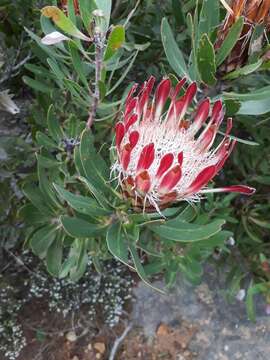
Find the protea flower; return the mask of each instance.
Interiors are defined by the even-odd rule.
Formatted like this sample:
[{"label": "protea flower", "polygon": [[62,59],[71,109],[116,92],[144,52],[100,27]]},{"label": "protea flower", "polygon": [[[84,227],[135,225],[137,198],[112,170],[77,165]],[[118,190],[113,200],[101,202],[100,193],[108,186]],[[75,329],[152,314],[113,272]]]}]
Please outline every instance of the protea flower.
[{"label": "protea flower", "polygon": [[[233,25],[241,15],[245,18],[245,23],[240,37],[234,48],[222,67],[220,72],[229,72],[245,64],[247,60],[250,42],[254,27],[258,24],[264,24],[266,30],[269,30],[270,24],[270,0],[232,0],[230,1],[220,0],[224,4],[228,11],[227,15],[218,32],[217,41],[215,45],[216,49],[220,48],[224,40]],[[263,41],[263,36],[259,40],[262,44],[258,44],[261,48]]]},{"label": "protea flower", "polygon": [[242,185],[238,185],[216,189],[205,187],[221,169],[232,151],[236,141],[229,138],[229,134],[232,127],[232,119],[227,120],[226,134],[217,146],[213,148],[213,144],[220,125],[224,117],[223,106],[220,100],[216,101],[211,109],[210,102],[208,98],[200,102],[194,115],[191,115],[188,109],[196,95],[197,89],[196,82],[189,85],[183,95],[179,97],[179,93],[183,90],[186,80],[182,79],[173,89],[170,79],[163,79],[158,85],[153,100],[149,99],[154,85],[155,77],[149,77],[136,96],[137,84],[132,87],[126,99],[124,112],[121,121],[116,124],[116,146],[118,157],[112,168],[117,174],[124,196],[132,200],[134,208],[152,211],[163,209],[169,206],[174,202],[183,200],[190,201],[198,201],[203,194],[210,192],[237,192],[249,195],[253,193],[255,189]]}]

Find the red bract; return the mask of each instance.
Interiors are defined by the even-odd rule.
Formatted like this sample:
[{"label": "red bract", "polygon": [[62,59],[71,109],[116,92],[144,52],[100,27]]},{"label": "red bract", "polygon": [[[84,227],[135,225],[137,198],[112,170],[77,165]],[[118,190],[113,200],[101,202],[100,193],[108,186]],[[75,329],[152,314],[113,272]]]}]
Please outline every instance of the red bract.
[{"label": "red bract", "polygon": [[[64,11],[67,11],[68,4],[68,0],[60,0],[60,5]],[[73,0],[73,3],[76,14],[79,14],[80,10],[79,9],[79,4],[78,0]]]},{"label": "red bract", "polygon": [[[211,108],[209,98],[205,99],[198,104],[196,109],[191,115],[188,110],[197,93],[197,87],[194,82],[183,92],[185,79],[183,79],[173,88],[169,79],[163,79],[159,84],[151,101],[150,97],[155,81],[155,77],[150,77],[136,94],[138,86],[134,84],[127,97],[122,120],[116,124],[116,146],[118,158],[112,169],[118,174],[120,184],[126,197],[132,199],[134,207],[149,211],[159,210],[170,206],[173,202],[182,200],[193,201],[199,200],[201,195],[208,192],[237,192],[248,195],[254,194],[255,189],[244,185],[236,185],[217,189],[207,188],[206,186],[220,170],[229,156],[235,144],[229,137],[232,126],[232,119],[227,119],[227,127],[225,135],[217,145],[213,147],[218,130],[224,118],[223,106],[220,100],[216,101]],[[178,96],[182,90],[182,96]]]},{"label": "red bract", "polygon": [[[250,41],[252,38],[256,24],[264,26],[265,34],[270,31],[270,0],[226,0],[231,10],[225,18],[218,31],[216,44],[214,48],[218,49],[222,46],[228,34],[240,15],[244,17],[245,22],[239,39],[228,57],[219,69],[219,73],[227,73],[234,70],[239,67],[245,65],[252,50],[250,47]],[[256,37],[256,47],[259,47],[259,51],[263,44],[267,42],[267,37]]]}]

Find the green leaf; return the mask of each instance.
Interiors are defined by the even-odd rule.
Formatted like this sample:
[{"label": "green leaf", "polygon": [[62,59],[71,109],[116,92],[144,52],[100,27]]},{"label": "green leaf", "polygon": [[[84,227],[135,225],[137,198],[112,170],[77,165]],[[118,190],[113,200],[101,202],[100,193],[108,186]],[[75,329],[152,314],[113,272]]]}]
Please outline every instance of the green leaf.
[{"label": "green leaf", "polygon": [[64,138],[64,136],[62,128],[61,128],[58,120],[55,116],[53,112],[53,105],[51,105],[48,110],[47,119],[48,128],[50,136],[58,143]]},{"label": "green leaf", "polygon": [[211,33],[220,23],[220,12],[219,1],[217,0],[203,0],[203,2],[201,10],[199,19],[198,32],[199,37],[204,33],[209,35],[209,37]]},{"label": "green leaf", "polygon": [[256,294],[261,293],[268,292],[268,288],[267,283],[261,283],[253,285],[253,281],[251,281],[247,292],[246,303],[246,307],[249,320],[253,321],[253,323],[256,319],[255,310],[254,301],[253,299]]},{"label": "green leaf", "polygon": [[218,219],[206,225],[202,225],[184,222],[179,220],[177,224],[173,221],[167,221],[164,225],[154,226],[155,225],[150,226],[153,232],[165,239],[171,240],[179,242],[194,242],[203,240],[208,238],[221,231],[222,226],[226,221]]},{"label": "green leaf", "polygon": [[69,79],[64,79],[64,83],[66,87],[70,92],[74,99],[77,104],[78,105],[80,105],[85,109],[90,107],[92,99],[80,85],[74,81]]},{"label": "green leaf", "polygon": [[216,72],[215,53],[213,44],[212,44],[207,35],[208,34],[203,34],[199,42],[199,47],[197,53],[197,63],[198,69],[201,79],[204,83],[208,85],[213,86],[216,82],[215,74]]},{"label": "green leaf", "polygon": [[59,234],[53,242],[48,249],[46,259],[46,263],[48,272],[52,275],[58,277],[60,273],[62,265],[63,247],[63,238],[62,234]]},{"label": "green leaf", "polygon": [[168,61],[170,65],[175,72],[179,77],[187,77],[190,81],[190,78],[187,67],[185,62],[184,57],[175,40],[170,26],[169,23],[166,18],[162,18],[161,29],[161,33],[162,41],[165,53]]},{"label": "green leaf", "polygon": [[178,0],[172,0],[172,6],[173,14],[175,18],[177,26],[180,26],[185,24],[185,21],[182,6],[181,2]]},{"label": "green leaf", "polygon": [[238,101],[230,99],[226,100],[225,99],[226,116],[230,117],[237,113],[239,110],[241,106],[241,103]]},{"label": "green leaf", "polygon": [[24,83],[35,90],[49,94],[50,92],[51,94],[52,88],[50,86],[37,80],[35,80],[27,76],[23,76],[22,78]]},{"label": "green leaf", "polygon": [[[128,51],[136,50],[143,51],[145,50],[152,44],[149,42],[139,44],[128,42],[124,42],[126,43],[122,46]],[[126,61],[125,59],[124,61]]]},{"label": "green leaf", "polygon": [[270,104],[269,100],[270,94],[270,86],[266,86],[258,90],[254,89],[248,93],[238,94],[233,92],[229,93],[225,92],[223,94],[223,99],[232,99],[240,101],[241,107],[237,114],[246,115],[260,115],[268,113],[270,110]]},{"label": "green leaf", "polygon": [[67,4],[68,6],[68,16],[71,21],[76,25],[76,15],[74,5],[74,0],[68,0]]},{"label": "green leaf", "polygon": [[249,220],[256,224],[257,225],[263,228],[268,229],[270,230],[270,223],[266,222],[268,221],[263,221],[259,219],[249,216]]},{"label": "green leaf", "polygon": [[103,101],[104,97],[105,99],[106,93],[106,86],[104,82],[100,81],[98,82],[100,97],[100,101]]},{"label": "green leaf", "polygon": [[102,10],[102,11],[104,15],[105,20],[105,24],[103,28],[104,31],[106,32],[108,29],[110,21],[111,9],[112,5],[112,1],[110,0],[95,0],[96,5],[98,9]]},{"label": "green leaf", "polygon": [[82,277],[85,272],[88,262],[87,246],[86,241],[83,241],[79,239],[76,239],[75,242],[77,245],[75,249],[74,247],[74,253],[75,253],[77,257],[76,266],[72,267],[70,271],[70,279],[73,281],[77,281]]},{"label": "green leaf", "polygon": [[51,208],[47,206],[46,200],[41,192],[38,187],[34,186],[31,184],[26,184],[23,188],[22,190],[24,194],[38,210],[47,216],[52,216],[53,212]]},{"label": "green leaf", "polygon": [[72,268],[76,267],[76,255],[72,252],[72,248],[71,250],[68,257],[62,264],[61,269],[59,274],[59,278],[64,278],[68,275]]},{"label": "green leaf", "polygon": [[270,112],[270,103],[269,99],[264,99],[260,100],[252,101],[247,101],[241,102],[241,106],[239,112],[238,110],[238,114],[243,115],[261,115],[266,114]]},{"label": "green leaf", "polygon": [[244,23],[244,17],[239,17],[237,21],[233,24],[229,32],[221,46],[218,50],[217,52],[216,59],[217,66],[221,65],[230,53],[239,39]]},{"label": "green leaf", "polygon": [[66,190],[60,186],[54,183],[54,187],[61,198],[67,202],[72,208],[80,213],[96,217],[99,216],[105,216],[111,214],[111,212],[103,209],[104,208],[99,207],[97,203],[92,198],[86,197],[80,195],[76,195]]},{"label": "green leaf", "polygon": [[123,235],[124,235],[122,231],[121,230],[121,222],[117,222],[110,225],[107,232],[106,239],[107,245],[110,252],[115,258],[127,265],[129,265],[128,262],[128,245],[127,241]]},{"label": "green leaf", "polygon": [[31,248],[34,253],[35,254],[41,258],[45,258],[48,249],[53,242],[56,236],[57,230],[55,226],[56,225],[47,225],[43,227],[34,232],[34,233],[30,239],[30,244]]},{"label": "green leaf", "polygon": [[53,72],[60,83],[60,86],[62,86],[63,79],[65,78],[65,75],[60,68],[58,64],[54,59],[48,58],[47,61],[52,71]]},{"label": "green leaf", "polygon": [[43,77],[45,76],[47,78],[54,79],[55,77],[54,75],[43,66],[39,64],[38,66],[33,64],[25,64],[24,67],[31,72],[36,75]]},{"label": "green leaf", "polygon": [[110,200],[105,196],[110,194],[114,196],[119,196],[110,186],[105,179],[109,179],[109,173],[107,165],[101,156],[96,152],[93,141],[93,136],[91,132],[87,129],[82,132],[80,147],[80,152],[81,162],[88,181],[80,179],[85,183],[89,189],[94,195],[100,204],[101,202],[103,207],[105,204],[110,205]]},{"label": "green leaf", "polygon": [[116,82],[106,94],[107,96],[116,90],[117,87],[125,80],[127,75],[132,67],[136,59],[139,52],[139,49],[137,52],[136,50],[132,56],[132,58],[129,63],[129,64],[123,72],[122,74]]},{"label": "green leaf", "polygon": [[112,57],[122,46],[125,41],[125,30],[124,26],[120,25],[116,25],[112,30],[109,36],[105,53],[104,57],[104,61],[106,61]]},{"label": "green leaf", "polygon": [[67,234],[73,237],[78,238],[86,238],[95,236],[100,234],[104,231],[107,226],[98,224],[93,224],[85,220],[81,219],[77,217],[61,216],[60,219],[62,225]]},{"label": "green leaf", "polygon": [[85,178],[80,176],[78,179],[79,180],[86,185],[86,186],[91,193],[96,199],[100,206],[105,209],[110,210],[110,209],[112,205],[104,196],[102,192],[101,192],[89,181]]},{"label": "green leaf", "polygon": [[80,154],[79,147],[75,147],[74,152],[74,161],[76,169],[78,173],[79,174],[80,174],[82,178],[85,178],[86,176],[84,169],[82,165]]},{"label": "green leaf", "polygon": [[46,149],[51,150],[56,149],[58,147],[57,144],[46,135],[43,133],[39,131],[36,134],[36,140],[39,146],[44,146]]},{"label": "green leaf", "polygon": [[[45,168],[41,165],[39,161],[38,161],[37,166],[37,170],[39,182],[39,187],[43,195],[46,200],[46,205],[52,209],[52,211],[57,212],[57,211],[61,206],[58,201],[53,190],[51,181],[49,178],[48,173]],[[37,159],[38,160],[38,156]]]},{"label": "green leaf", "polygon": [[250,63],[250,59],[254,59],[254,57],[258,56],[262,49],[264,35],[265,27],[263,23],[258,23],[260,24],[256,24],[252,32],[252,34],[249,45],[249,52],[248,50],[249,57],[249,61]]},{"label": "green leaf", "polygon": [[91,39],[80,32],[70,19],[66,17],[64,13],[58,8],[55,6],[45,6],[41,11],[43,16],[50,18],[60,29],[64,31],[68,34],[85,41],[90,41]]},{"label": "green leaf", "polygon": [[261,59],[258,60],[258,61],[252,64],[247,65],[240,68],[230,73],[223,77],[223,79],[228,80],[236,79],[237,78],[241,76],[245,76],[250,74],[259,69],[262,64],[263,64],[263,60]]},{"label": "green leaf", "polygon": [[78,51],[76,44],[70,41],[69,43],[69,47],[72,61],[74,68],[83,84],[85,85],[88,90],[88,82],[86,76],[86,74],[84,70],[84,66],[81,60],[81,57]]},{"label": "green leaf", "polygon": [[139,276],[142,280],[145,283],[153,289],[163,294],[165,294],[166,293],[162,290],[153,286],[149,281],[146,275],[143,265],[142,265],[136,249],[134,245],[133,244],[129,244],[129,248],[131,256],[135,266],[135,268]]},{"label": "green leaf", "polygon": [[97,7],[97,6],[94,0],[79,0],[79,7],[81,16],[86,30],[90,33],[91,21],[92,23],[93,18],[92,13]]},{"label": "green leaf", "polygon": [[57,160],[44,156],[40,155],[37,155],[37,159],[39,164],[46,169],[59,167],[62,163],[58,162]]},{"label": "green leaf", "polygon": [[190,34],[191,40],[192,49],[189,58],[189,73],[192,80],[196,81],[200,81],[200,76],[198,72],[197,65],[197,57],[196,55],[198,46],[195,44],[196,42],[197,37],[195,33],[195,27],[192,15],[189,12],[186,17],[187,27]]},{"label": "green leaf", "polygon": [[20,218],[22,218],[25,223],[32,226],[35,225],[40,225],[46,223],[50,221],[51,217],[47,216],[46,216],[41,212],[34,206],[32,204],[28,203],[29,204],[24,205],[19,209],[18,216]]},{"label": "green leaf", "polygon": [[85,169],[86,174],[90,176],[89,180],[91,177],[90,173],[94,170],[98,171],[100,175],[105,176],[107,177],[109,173],[109,169],[106,163],[102,157],[101,156],[101,155],[96,152],[94,144],[94,138],[92,132],[87,129],[85,129],[82,134],[81,139],[80,151],[81,157],[82,162]]},{"label": "green leaf", "polygon": [[241,101],[256,100],[269,99],[270,95],[270,86],[267,86],[262,88],[255,90],[257,89],[253,89],[248,93],[244,93],[240,94],[232,92],[231,93],[225,92],[223,93],[223,97],[226,99],[233,99]]},{"label": "green leaf", "polygon": [[179,271],[179,263],[178,261],[173,259],[169,259],[169,261],[167,261],[165,268],[165,279],[166,287],[168,288],[172,287],[175,283],[177,274]]}]

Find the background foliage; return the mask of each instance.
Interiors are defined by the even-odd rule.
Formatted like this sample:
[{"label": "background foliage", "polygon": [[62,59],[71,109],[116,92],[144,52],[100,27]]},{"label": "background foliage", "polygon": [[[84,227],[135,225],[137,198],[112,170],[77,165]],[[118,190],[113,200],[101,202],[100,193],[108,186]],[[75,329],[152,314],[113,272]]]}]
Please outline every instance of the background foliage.
[{"label": "background foliage", "polygon": [[[268,62],[261,59],[261,54],[252,54],[245,65],[228,74],[219,71],[234,46],[243,26],[242,18],[233,26],[221,48],[215,48],[218,27],[226,13],[217,0],[181,1],[174,0],[165,2],[147,1],[113,1],[111,15],[101,19],[93,17],[91,12],[85,10],[85,19],[74,15],[72,1],[69,1],[70,19],[82,32],[93,31],[84,25],[90,21],[107,28],[109,22],[113,25],[108,32],[103,51],[103,67],[97,87],[95,87],[95,44],[82,42],[72,35],[72,31],[42,15],[39,24],[40,8],[46,5],[56,5],[55,1],[41,2],[33,1],[25,6],[24,2],[4,2],[0,7],[5,26],[1,28],[7,53],[14,54],[21,43],[21,50],[13,67],[27,57],[32,57],[11,76],[7,65],[3,65],[3,75],[9,73],[8,86],[20,97],[31,91],[31,111],[28,116],[28,124],[16,140],[16,147],[10,136],[1,137],[1,147],[8,155],[3,161],[1,195],[4,205],[12,200],[12,208],[4,206],[1,227],[5,247],[28,247],[44,261],[50,274],[63,278],[67,276],[76,282],[85,272],[90,257],[97,271],[102,271],[104,260],[115,257],[137,272],[141,278],[151,286],[151,276],[163,273],[168,287],[173,285],[179,272],[195,284],[200,282],[205,261],[214,262],[218,268],[226,268],[228,275],[228,297],[233,300],[240,289],[248,287],[246,300],[249,317],[254,320],[253,295],[262,292],[269,303],[269,256],[269,187],[270,183],[269,132],[269,81]],[[217,179],[217,183],[246,183],[257,188],[256,194],[250,198],[232,195],[211,195],[196,208],[181,204],[166,211],[168,220],[165,224],[158,214],[145,215],[133,213],[110,178],[110,164],[114,155],[110,150],[114,126],[126,94],[133,81],[142,82],[150,73],[159,78],[168,74],[172,79],[184,76],[199,83],[202,96],[222,97],[226,105],[226,114],[234,117],[234,135],[239,142],[225,169]],[[57,28],[73,39],[49,47],[41,43],[41,38]],[[93,109],[96,90],[98,94],[97,118],[92,133],[85,126],[89,113]],[[22,185],[24,197],[16,195],[11,167],[16,173],[16,184]],[[13,236],[14,223],[20,228]],[[104,2],[96,0],[97,7],[104,6]],[[80,0],[81,9],[85,6],[85,1]],[[21,168],[26,168],[21,177]],[[187,228],[192,235],[187,237]]]}]

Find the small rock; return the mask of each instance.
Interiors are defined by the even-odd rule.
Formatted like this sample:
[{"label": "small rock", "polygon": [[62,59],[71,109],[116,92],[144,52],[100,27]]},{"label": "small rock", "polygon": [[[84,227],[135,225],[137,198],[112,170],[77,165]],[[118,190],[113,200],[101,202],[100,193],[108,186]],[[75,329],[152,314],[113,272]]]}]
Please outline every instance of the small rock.
[{"label": "small rock", "polygon": [[98,342],[94,344],[94,349],[100,353],[100,354],[104,354],[106,349],[105,344],[102,342]]},{"label": "small rock", "polygon": [[187,344],[188,345],[186,341],[180,341],[180,345],[183,350],[187,348]]},{"label": "small rock", "polygon": [[96,354],[96,359],[101,359],[102,355],[99,353]]},{"label": "small rock", "polygon": [[235,359],[239,360],[243,358],[243,357],[242,353],[238,352],[236,352],[235,355]]},{"label": "small rock", "polygon": [[163,324],[160,324],[156,332],[157,336],[161,336],[168,335],[170,331],[169,332],[169,327],[165,324],[161,323]]},{"label": "small rock", "polygon": [[198,297],[198,298],[203,304],[208,305],[213,305],[214,303],[214,302],[211,291],[206,283],[203,283],[197,287],[195,291]]},{"label": "small rock", "polygon": [[252,335],[251,331],[248,327],[244,326],[240,326],[239,328],[239,332],[238,332],[242,339],[249,340],[251,339]]},{"label": "small rock", "polygon": [[265,309],[266,315],[270,315],[270,304],[267,304]]},{"label": "small rock", "polygon": [[176,360],[185,360],[185,357],[183,355],[179,354],[178,353]]},{"label": "small rock", "polygon": [[246,293],[245,289],[240,289],[236,295],[236,299],[239,301],[243,301],[245,299]]},{"label": "small rock", "polygon": [[75,342],[77,340],[77,336],[75,332],[73,331],[71,331],[66,334],[66,339],[71,342]]},{"label": "small rock", "polygon": [[72,359],[73,360],[79,360],[79,357],[75,355]]}]

